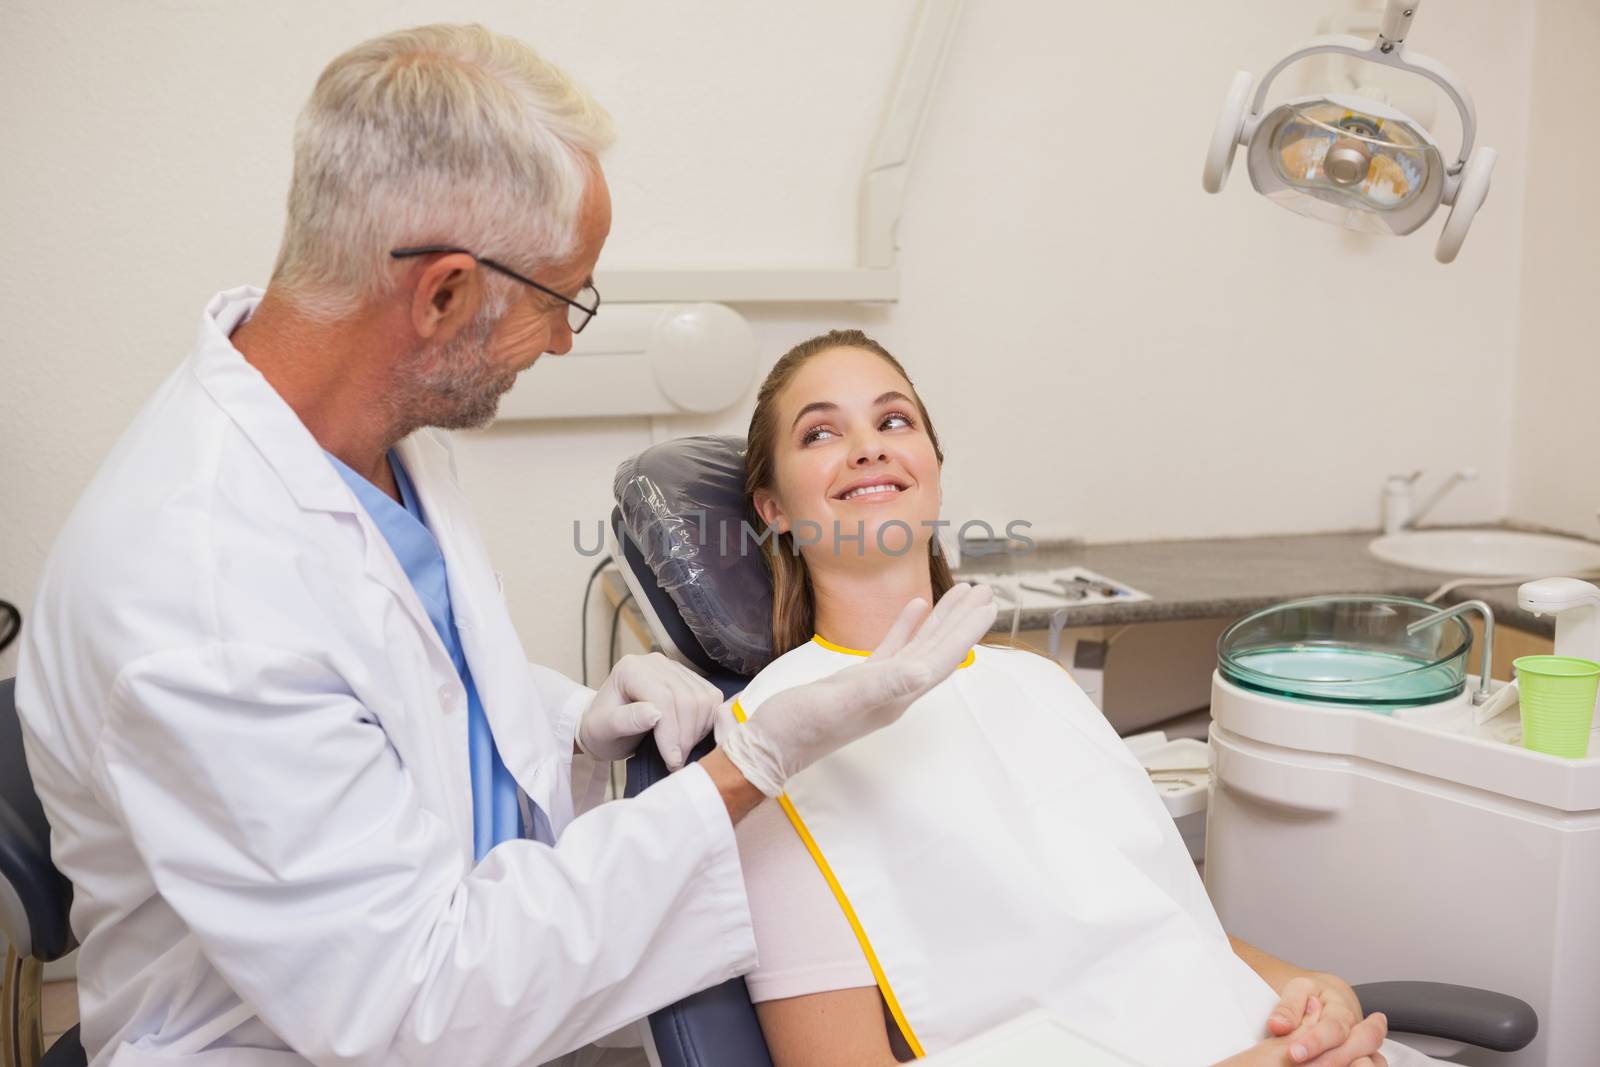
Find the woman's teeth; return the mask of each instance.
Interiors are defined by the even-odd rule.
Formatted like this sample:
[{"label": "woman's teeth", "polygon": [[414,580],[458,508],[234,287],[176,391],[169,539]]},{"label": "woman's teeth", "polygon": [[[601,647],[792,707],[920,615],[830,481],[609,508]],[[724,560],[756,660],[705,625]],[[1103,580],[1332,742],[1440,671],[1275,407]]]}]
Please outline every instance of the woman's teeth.
[{"label": "woman's teeth", "polygon": [[885,492],[897,492],[901,490],[898,486],[890,484],[862,487],[849,492],[841,499],[848,500],[866,495]]}]

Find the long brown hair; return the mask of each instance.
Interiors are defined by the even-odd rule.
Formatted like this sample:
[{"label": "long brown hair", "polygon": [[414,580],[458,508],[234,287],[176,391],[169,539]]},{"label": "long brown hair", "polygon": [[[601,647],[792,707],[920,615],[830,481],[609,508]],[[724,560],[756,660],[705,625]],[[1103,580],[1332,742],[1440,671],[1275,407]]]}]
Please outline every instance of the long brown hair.
[{"label": "long brown hair", "polygon": [[[911,386],[911,396],[941,467],[944,458],[934,426],[902,365],[883,346],[859,330],[835,330],[799,343],[778,360],[760,387],[748,432],[744,492],[750,520],[765,535],[768,529],[754,506],[754,493],[759,489],[772,490],[779,431],[776,399],[800,368],[812,357],[835,348],[852,348],[871,352],[890,364]],[[773,581],[772,637],[774,658],[810,640],[815,628],[815,606],[808,566],[796,548],[789,532],[761,539],[767,548],[763,555]],[[935,602],[954,584],[948,563],[935,538],[929,541],[929,564],[933,598]]]}]

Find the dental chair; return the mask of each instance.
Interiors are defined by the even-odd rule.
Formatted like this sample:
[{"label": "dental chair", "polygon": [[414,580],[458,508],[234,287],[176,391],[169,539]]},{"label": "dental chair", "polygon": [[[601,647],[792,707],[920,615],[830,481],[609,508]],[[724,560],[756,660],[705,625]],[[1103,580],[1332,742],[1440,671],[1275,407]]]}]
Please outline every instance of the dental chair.
[{"label": "dental chair", "polygon": [[87,1062],[76,1024],[44,1053],[41,1028],[42,964],[66,956],[76,945],[68,920],[72,896],[71,883],[54,868],[49,851],[49,827],[33,787],[23,753],[20,726],[15,707],[14,679],[0,680],[0,932],[7,944],[4,975],[0,977],[0,1063],[8,1067],[81,1067]]},{"label": "dental chair", "polygon": [[[720,542],[716,533],[727,528],[736,539],[742,519],[743,439],[728,437],[684,438],[650,449],[621,466],[613,486],[618,503],[611,516],[614,561],[663,652],[712,681],[727,699],[739,693],[770,656],[770,583],[758,555],[743,559],[735,552],[709,551]],[[649,1016],[646,1051],[655,1067],[773,1067],[742,976],[695,994]],[[632,797],[670,774],[652,739],[647,736],[627,765],[626,795]],[[690,755],[697,760],[711,751],[715,742],[708,736]],[[705,620],[725,611],[727,626],[711,630]],[[686,620],[686,613],[706,635],[704,642]]]},{"label": "dental chair", "polygon": [[[621,464],[614,481],[613,558],[662,652],[703,675],[731,698],[770,660],[771,584],[754,540],[742,540],[744,439],[735,437],[686,437],[657,445]],[[1528,1003],[1500,993],[1433,982],[1387,981],[1355,987],[1365,1010],[1385,1013],[1392,1032],[1499,1052],[1517,1051],[1534,1039],[1539,1019]],[[737,978],[666,1007],[649,1017],[647,1051],[656,1067],[772,1067],[743,979]],[[670,773],[648,737],[627,765],[627,796],[634,796]],[[709,737],[692,753],[695,760],[710,752],[714,742]]]}]

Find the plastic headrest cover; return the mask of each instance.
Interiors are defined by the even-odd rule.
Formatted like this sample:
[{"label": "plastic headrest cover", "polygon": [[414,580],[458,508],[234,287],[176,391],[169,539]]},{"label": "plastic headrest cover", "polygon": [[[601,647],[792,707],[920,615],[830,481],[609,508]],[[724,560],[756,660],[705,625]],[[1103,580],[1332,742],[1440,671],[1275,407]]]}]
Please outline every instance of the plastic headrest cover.
[{"label": "plastic headrest cover", "polygon": [[640,550],[661,589],[669,595],[708,656],[733,672],[751,677],[771,661],[771,581],[745,507],[743,488],[745,441],[735,436],[692,436],[656,445],[620,464],[613,486],[626,534]]}]

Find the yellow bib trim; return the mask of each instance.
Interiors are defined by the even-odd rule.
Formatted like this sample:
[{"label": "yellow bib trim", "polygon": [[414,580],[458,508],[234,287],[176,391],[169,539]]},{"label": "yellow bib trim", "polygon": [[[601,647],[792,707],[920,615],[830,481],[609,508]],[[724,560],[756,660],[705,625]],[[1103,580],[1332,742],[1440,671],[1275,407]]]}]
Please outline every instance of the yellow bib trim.
[{"label": "yellow bib trim", "polygon": [[[816,842],[787,795],[779,795],[778,802],[833,893],[859,943],[887,1006],[908,1046],[918,1058],[923,1058],[926,1054],[904,1014],[864,929],[849,900]],[[736,697],[730,708],[737,722],[744,723],[748,717]],[[864,656],[869,654],[832,645],[816,636],[816,641],[831,649]],[[973,661],[971,652],[963,666]]]},{"label": "yellow bib trim", "polygon": [[[845,647],[829,641],[819,635],[813,635],[812,641],[828,650],[861,657],[867,657],[871,655],[870,651],[859,650]],[[958,665],[957,669],[968,667],[975,661],[975,649],[971,649],[962,662]]]}]

